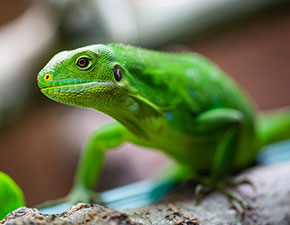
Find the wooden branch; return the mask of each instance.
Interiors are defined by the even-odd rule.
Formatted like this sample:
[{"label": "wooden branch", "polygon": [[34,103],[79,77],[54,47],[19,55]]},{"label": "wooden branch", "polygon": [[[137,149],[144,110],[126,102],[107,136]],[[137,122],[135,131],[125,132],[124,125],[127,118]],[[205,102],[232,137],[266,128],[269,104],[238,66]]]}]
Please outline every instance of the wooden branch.
[{"label": "wooden branch", "polygon": [[105,224],[150,225],[148,224],[165,225],[169,224],[178,225],[214,225],[221,224],[262,225],[266,224],[277,225],[290,224],[290,162],[272,165],[256,167],[244,172],[243,174],[237,177],[237,179],[249,178],[253,182],[255,189],[251,185],[245,184],[240,185],[234,190],[239,192],[248,206],[247,210],[243,210],[236,204],[230,200],[223,194],[219,192],[214,192],[208,195],[202,200],[200,204],[196,204],[196,197],[194,193],[194,186],[191,184],[184,185],[172,193],[168,195],[166,199],[145,207],[132,210],[118,211],[98,205],[86,204],[79,204],[59,215],[49,215],[41,214],[38,210],[24,207],[18,209],[8,215],[0,224],[97,224],[101,225]]}]

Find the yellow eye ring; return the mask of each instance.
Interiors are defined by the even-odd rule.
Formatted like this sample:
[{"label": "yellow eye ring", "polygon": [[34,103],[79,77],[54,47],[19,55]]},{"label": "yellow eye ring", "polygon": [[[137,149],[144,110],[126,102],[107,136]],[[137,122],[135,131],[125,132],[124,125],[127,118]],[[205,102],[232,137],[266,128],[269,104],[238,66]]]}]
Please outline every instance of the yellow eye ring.
[{"label": "yellow eye ring", "polygon": [[46,81],[46,82],[51,80],[52,78],[52,74],[48,73],[44,75],[44,81]]}]

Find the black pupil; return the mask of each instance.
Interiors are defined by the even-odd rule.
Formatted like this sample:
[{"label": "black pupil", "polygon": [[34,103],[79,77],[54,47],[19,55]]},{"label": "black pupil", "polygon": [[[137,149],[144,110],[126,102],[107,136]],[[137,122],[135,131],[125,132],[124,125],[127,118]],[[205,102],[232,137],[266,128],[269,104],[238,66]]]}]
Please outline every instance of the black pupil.
[{"label": "black pupil", "polygon": [[79,67],[83,68],[88,66],[89,64],[89,59],[87,58],[80,58],[77,63]]}]

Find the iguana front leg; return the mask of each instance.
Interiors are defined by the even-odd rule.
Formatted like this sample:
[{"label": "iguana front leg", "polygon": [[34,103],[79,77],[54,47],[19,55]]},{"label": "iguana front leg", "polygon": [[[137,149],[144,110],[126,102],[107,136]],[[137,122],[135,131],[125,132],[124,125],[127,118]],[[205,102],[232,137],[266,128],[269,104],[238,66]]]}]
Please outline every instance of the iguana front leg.
[{"label": "iguana front leg", "polygon": [[129,132],[124,126],[117,122],[113,122],[98,129],[92,133],[84,149],[79,162],[77,169],[73,187],[70,192],[68,196],[68,201],[74,204],[78,202],[102,202],[102,200],[95,190],[101,171],[106,151],[119,146],[127,140],[126,138]]},{"label": "iguana front leg", "polygon": [[216,109],[209,110],[203,113],[196,118],[194,125],[196,132],[202,135],[215,135],[219,134],[220,138],[218,142],[216,150],[214,152],[212,165],[210,174],[209,178],[212,182],[216,182],[220,177],[224,177],[228,173],[229,173],[238,149],[238,144],[241,137],[241,128],[243,123],[244,117],[238,110],[226,108],[220,108]]},{"label": "iguana front leg", "polygon": [[[195,124],[196,129],[199,133],[209,135],[217,133],[221,133],[221,137],[218,144],[217,148],[213,157],[213,161],[211,169],[209,176],[200,181],[204,184],[196,186],[196,190],[198,193],[202,189],[209,190],[213,189],[217,189],[221,191],[225,194],[231,199],[236,200],[240,205],[244,206],[242,200],[239,195],[231,191],[227,186],[225,180],[219,180],[225,177],[230,171],[237,153],[239,141],[240,141],[242,133],[242,125],[244,122],[244,116],[238,111],[234,109],[221,108],[219,109],[213,109],[205,112],[197,117]],[[203,189],[201,185],[205,185]]]}]

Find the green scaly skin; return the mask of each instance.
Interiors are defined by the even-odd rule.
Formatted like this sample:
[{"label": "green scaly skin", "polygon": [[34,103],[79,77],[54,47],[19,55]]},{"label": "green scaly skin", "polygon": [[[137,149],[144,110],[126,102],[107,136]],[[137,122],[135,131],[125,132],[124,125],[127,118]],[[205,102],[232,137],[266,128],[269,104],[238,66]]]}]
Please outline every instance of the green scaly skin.
[{"label": "green scaly skin", "polygon": [[[274,121],[272,125],[265,128],[264,123],[260,123],[255,109],[248,98],[232,80],[215,65],[201,55],[193,53],[168,53],[147,50],[140,48],[115,44],[93,45],[70,51],[63,51],[54,56],[38,75],[38,84],[43,94],[55,101],[70,105],[95,109],[113,117],[116,121],[109,124],[95,131],[91,136],[85,148],[76,173],[75,184],[68,198],[72,202],[88,202],[98,197],[91,191],[95,188],[100,173],[105,152],[126,142],[130,142],[162,151],[179,163],[183,169],[181,177],[204,176],[213,184],[217,183],[231,172],[238,171],[252,164],[260,148],[272,138],[277,141],[290,137],[290,114],[288,110],[275,116],[278,122]],[[85,60],[88,65],[78,65],[80,58]],[[275,125],[275,132],[264,132],[270,130]]]}]

